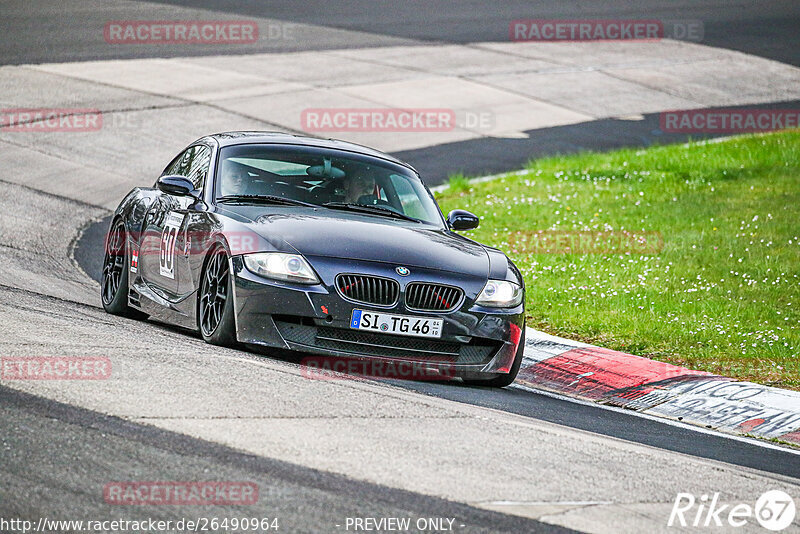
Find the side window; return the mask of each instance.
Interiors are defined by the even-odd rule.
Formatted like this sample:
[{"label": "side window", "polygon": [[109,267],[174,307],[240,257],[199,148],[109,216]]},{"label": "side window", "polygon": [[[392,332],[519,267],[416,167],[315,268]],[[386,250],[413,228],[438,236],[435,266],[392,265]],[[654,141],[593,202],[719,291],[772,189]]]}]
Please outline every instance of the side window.
[{"label": "side window", "polygon": [[190,160],[195,147],[190,147],[175,159],[164,171],[162,175],[176,175],[187,176],[181,170],[186,167],[186,162]]},{"label": "side window", "polygon": [[186,150],[171,163],[165,170],[163,175],[178,175],[186,177],[191,180],[197,189],[202,189],[210,165],[211,151],[209,147],[200,145],[191,147]]},{"label": "side window", "polygon": [[192,157],[188,172],[186,175],[193,183],[196,189],[202,189],[209,169],[211,154],[210,148],[203,146],[197,146]]}]

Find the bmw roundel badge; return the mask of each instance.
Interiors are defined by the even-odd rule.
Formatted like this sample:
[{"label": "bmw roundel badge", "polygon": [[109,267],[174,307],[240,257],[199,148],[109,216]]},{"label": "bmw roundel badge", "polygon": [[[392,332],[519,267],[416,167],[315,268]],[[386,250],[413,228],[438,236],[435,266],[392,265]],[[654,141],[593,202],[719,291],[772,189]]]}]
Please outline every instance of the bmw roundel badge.
[{"label": "bmw roundel badge", "polygon": [[397,274],[401,276],[407,276],[410,274],[410,270],[406,267],[398,266],[396,269]]}]

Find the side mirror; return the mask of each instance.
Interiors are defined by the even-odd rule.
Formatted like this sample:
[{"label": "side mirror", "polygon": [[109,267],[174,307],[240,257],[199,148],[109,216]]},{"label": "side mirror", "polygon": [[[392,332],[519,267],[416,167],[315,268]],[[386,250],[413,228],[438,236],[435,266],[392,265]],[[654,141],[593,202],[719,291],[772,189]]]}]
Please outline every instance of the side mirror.
[{"label": "side mirror", "polygon": [[450,212],[447,217],[448,226],[454,230],[470,230],[479,227],[479,218],[475,215],[465,210],[456,209]]},{"label": "side mirror", "polygon": [[167,175],[159,178],[157,182],[158,189],[166,193],[177,196],[189,196],[195,198],[199,198],[200,192],[194,188],[194,184],[186,177],[178,175]]}]

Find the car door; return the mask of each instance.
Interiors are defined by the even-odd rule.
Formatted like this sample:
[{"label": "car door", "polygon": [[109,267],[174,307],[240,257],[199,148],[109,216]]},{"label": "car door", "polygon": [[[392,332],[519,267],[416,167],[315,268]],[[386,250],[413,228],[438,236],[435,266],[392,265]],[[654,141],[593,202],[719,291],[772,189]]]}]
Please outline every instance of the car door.
[{"label": "car door", "polygon": [[[152,288],[160,290],[164,297],[172,300],[179,295],[180,279],[186,272],[189,253],[186,232],[188,213],[196,202],[195,198],[173,195],[160,191],[158,195],[145,214],[139,259],[139,266],[143,278]],[[180,175],[191,179],[197,189],[202,189],[210,163],[211,149],[203,144],[190,147],[174,160],[161,175]]]},{"label": "car door", "polygon": [[[165,249],[165,256],[169,256],[172,260],[175,277],[177,284],[177,293],[181,297],[193,292],[196,288],[192,275],[191,255],[201,253],[198,247],[191,248],[192,242],[205,241],[208,236],[198,235],[198,227],[206,227],[198,223],[198,219],[203,220],[207,217],[205,210],[199,211],[195,207],[199,204],[193,199],[181,196],[182,203],[179,209],[173,209],[173,213],[182,215],[182,225],[177,234],[175,244],[171,254],[169,249]],[[204,191],[213,152],[209,146],[202,146],[197,149],[192,158],[190,166],[186,171],[186,175],[193,183],[196,190]]]}]

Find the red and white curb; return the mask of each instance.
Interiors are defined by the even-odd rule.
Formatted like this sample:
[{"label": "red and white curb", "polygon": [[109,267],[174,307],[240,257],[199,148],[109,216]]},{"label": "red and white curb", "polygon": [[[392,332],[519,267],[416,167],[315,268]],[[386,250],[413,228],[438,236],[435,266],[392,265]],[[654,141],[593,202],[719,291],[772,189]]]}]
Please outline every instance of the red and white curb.
[{"label": "red and white curb", "polygon": [[697,371],[534,331],[528,332],[522,366],[517,380],[520,384],[598,403],[620,407],[730,433],[777,439],[800,445],[800,392],[780,389]]}]

